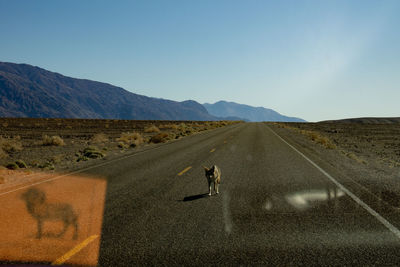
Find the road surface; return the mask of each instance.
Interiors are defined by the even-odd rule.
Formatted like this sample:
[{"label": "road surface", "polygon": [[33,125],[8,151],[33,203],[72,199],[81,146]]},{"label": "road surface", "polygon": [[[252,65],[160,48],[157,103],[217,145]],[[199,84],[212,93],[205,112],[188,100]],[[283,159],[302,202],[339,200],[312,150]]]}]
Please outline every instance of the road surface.
[{"label": "road surface", "polygon": [[[99,266],[163,265],[170,266],[193,265],[197,266],[214,265],[267,265],[274,266],[303,265],[307,266],[334,265],[400,265],[400,239],[398,211],[366,195],[360,188],[337,176],[334,169],[321,168],[301,153],[301,148],[295,149],[278,136],[265,123],[242,123],[191,136],[175,142],[162,145],[117,161],[84,171],[87,175],[106,177],[107,187],[100,245]],[[208,189],[203,166],[218,165],[222,172],[222,181],[219,195],[207,196]]]},{"label": "road surface", "polygon": [[[322,172],[272,132],[265,123],[247,123],[228,127],[184,139],[118,162],[112,165],[94,169],[92,173],[108,176],[108,187],[103,224],[99,264],[104,265],[143,265],[147,264],[178,265],[322,265],[400,265],[400,238],[374,215],[348,195]],[[222,171],[222,182],[219,195],[207,196],[207,184],[202,165],[210,166],[217,164]],[[391,226],[397,229],[398,218],[395,211],[387,207],[371,203],[373,210],[378,212],[378,216],[390,219]],[[351,188],[351,192],[357,197],[357,188]],[[334,177],[341,185],[340,177]]]}]

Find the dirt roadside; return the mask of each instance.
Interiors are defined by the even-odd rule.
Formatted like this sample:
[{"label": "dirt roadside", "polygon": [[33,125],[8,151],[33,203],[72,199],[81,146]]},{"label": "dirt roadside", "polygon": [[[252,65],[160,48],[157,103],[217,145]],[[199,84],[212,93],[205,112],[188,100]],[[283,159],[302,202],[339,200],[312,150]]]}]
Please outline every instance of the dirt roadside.
[{"label": "dirt roadside", "polygon": [[[195,121],[144,121],[122,120],[86,119],[43,119],[21,118],[0,118],[0,168],[44,171],[68,171],[82,168],[95,161],[114,158],[136,152],[158,144],[165,143],[191,135],[229,125],[238,122],[224,121],[211,121],[207,122]],[[0,184],[5,182],[0,179]]]}]

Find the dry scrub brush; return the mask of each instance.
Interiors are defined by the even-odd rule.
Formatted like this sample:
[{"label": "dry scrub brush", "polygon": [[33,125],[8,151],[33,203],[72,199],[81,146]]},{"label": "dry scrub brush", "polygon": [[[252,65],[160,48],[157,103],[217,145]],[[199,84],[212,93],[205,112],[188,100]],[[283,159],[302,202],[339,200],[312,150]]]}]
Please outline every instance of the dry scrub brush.
[{"label": "dry scrub brush", "polygon": [[130,145],[131,146],[137,146],[143,143],[143,138],[141,134],[136,132],[130,133],[131,132],[121,133],[121,137],[117,138],[116,141],[123,143],[122,145],[120,146],[124,147],[124,145],[123,144]]},{"label": "dry scrub brush", "polygon": [[341,153],[342,153],[348,157],[349,158],[356,161],[361,164],[366,164],[368,163],[364,160],[360,158],[355,154],[351,152],[341,151]]},{"label": "dry scrub brush", "polygon": [[65,144],[63,139],[59,136],[52,136],[44,135],[42,139],[42,145],[47,146],[64,146]]},{"label": "dry scrub brush", "polygon": [[336,146],[328,137],[324,136],[318,132],[314,131],[306,130],[301,130],[297,128],[282,123],[277,125],[279,126],[277,127],[282,128],[280,127],[292,130],[297,132],[308,137],[309,138],[313,141],[323,146],[327,149],[334,149],[337,147]]},{"label": "dry scrub brush", "polygon": [[178,127],[176,124],[166,124],[162,125],[163,124],[159,125],[159,128],[166,129],[171,129],[175,130],[179,128]]},{"label": "dry scrub brush", "polygon": [[7,157],[9,153],[14,152],[21,151],[22,149],[22,144],[20,140],[20,136],[18,136],[11,138],[4,138],[0,136],[0,158],[4,158]]},{"label": "dry scrub brush", "polygon": [[167,133],[161,132],[156,135],[152,137],[151,136],[150,143],[157,143],[166,142],[168,139],[169,135]]},{"label": "dry scrub brush", "polygon": [[324,146],[325,148],[330,149],[335,149],[336,147],[337,146],[333,143],[331,141],[328,137],[324,136],[319,133],[314,131],[303,130],[299,131],[304,135],[308,136],[311,140],[315,142]]},{"label": "dry scrub brush", "polygon": [[104,143],[109,141],[109,138],[103,133],[99,133],[92,136],[94,137],[91,138],[91,142],[94,143]]},{"label": "dry scrub brush", "polygon": [[144,131],[146,133],[154,133],[152,132],[156,133],[160,132],[160,129],[154,125],[152,125],[150,126],[145,128]]}]

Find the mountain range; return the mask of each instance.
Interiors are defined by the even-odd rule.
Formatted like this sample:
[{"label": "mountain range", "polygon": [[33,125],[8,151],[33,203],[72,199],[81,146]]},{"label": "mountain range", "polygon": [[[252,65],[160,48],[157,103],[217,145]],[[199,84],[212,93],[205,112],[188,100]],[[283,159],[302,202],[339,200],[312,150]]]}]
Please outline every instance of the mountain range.
[{"label": "mountain range", "polygon": [[265,121],[274,121],[297,122],[305,122],[305,120],[299,118],[293,117],[289,117],[282,115],[274,110],[261,107],[254,107],[247,105],[235,103],[235,102],[220,101],[213,104],[204,103],[203,105],[211,115],[217,116],[221,116],[228,117],[226,116],[239,117],[244,119],[244,120],[256,122]]},{"label": "mountain range", "polygon": [[31,65],[0,62],[0,117],[86,118],[123,119],[148,120],[219,120],[223,119],[256,121],[260,120],[271,121],[292,121],[290,117],[283,116],[272,110],[247,106],[229,102],[221,101],[214,104],[201,104],[193,100],[189,100],[181,102],[145,96],[130,92],[122,88],[105,83],[83,79],[72,78]]}]

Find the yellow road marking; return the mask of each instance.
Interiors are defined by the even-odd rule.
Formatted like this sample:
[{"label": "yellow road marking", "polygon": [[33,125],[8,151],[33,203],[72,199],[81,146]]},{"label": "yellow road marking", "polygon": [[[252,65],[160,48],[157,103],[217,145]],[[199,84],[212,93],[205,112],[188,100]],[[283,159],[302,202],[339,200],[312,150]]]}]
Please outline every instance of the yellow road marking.
[{"label": "yellow road marking", "polygon": [[216,149],[214,147],[211,151],[210,149],[210,153],[214,152]]},{"label": "yellow road marking", "polygon": [[73,248],[65,254],[59,258],[54,261],[53,261],[51,265],[60,265],[62,264],[85,247],[95,239],[98,238],[98,235],[92,235],[82,242]]},{"label": "yellow road marking", "polygon": [[179,173],[178,172],[178,176],[180,176],[184,174],[186,172],[192,168],[191,166],[190,166],[186,168]]}]

